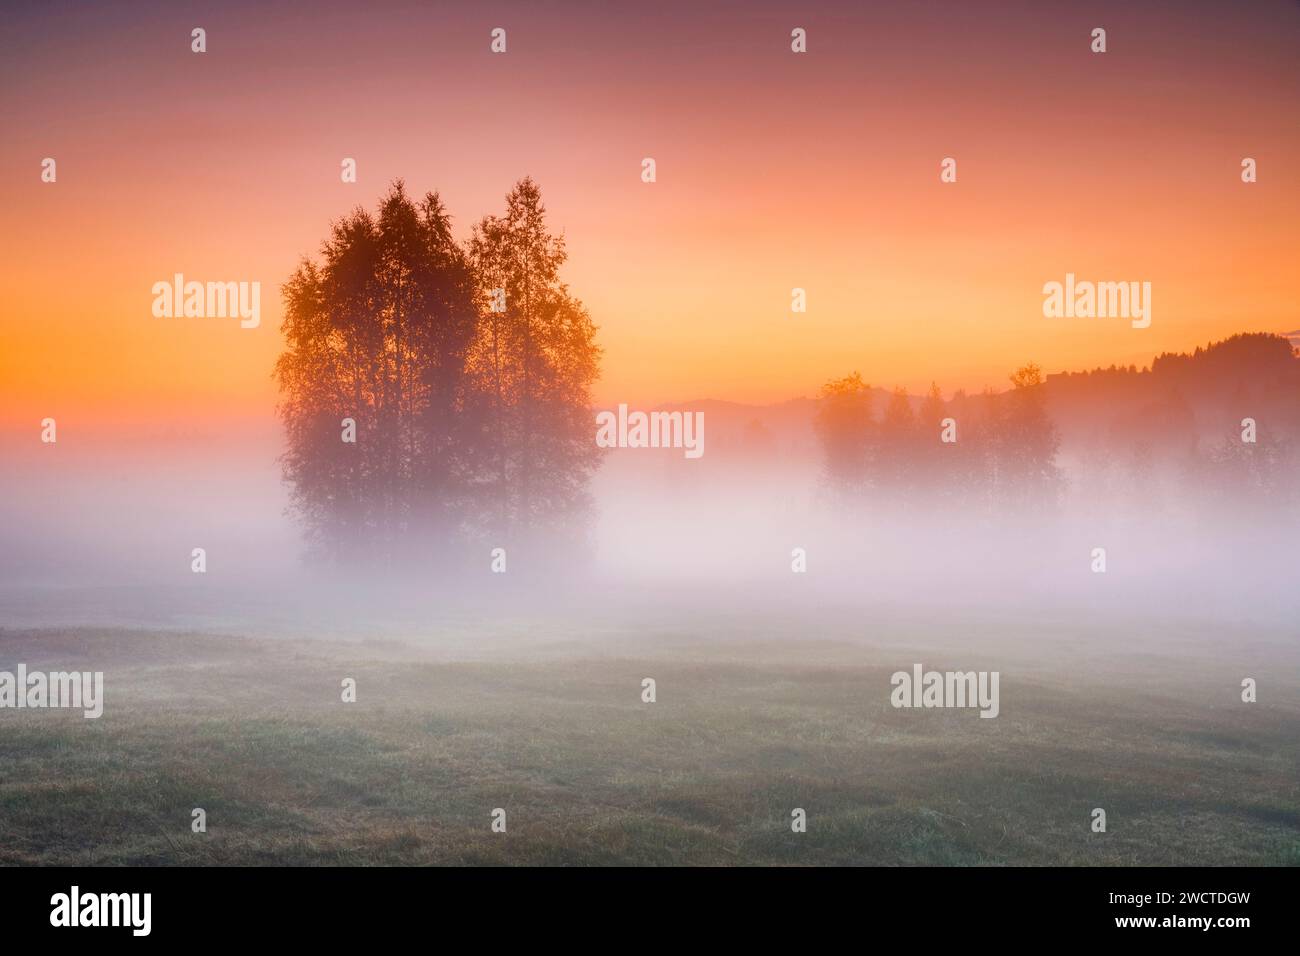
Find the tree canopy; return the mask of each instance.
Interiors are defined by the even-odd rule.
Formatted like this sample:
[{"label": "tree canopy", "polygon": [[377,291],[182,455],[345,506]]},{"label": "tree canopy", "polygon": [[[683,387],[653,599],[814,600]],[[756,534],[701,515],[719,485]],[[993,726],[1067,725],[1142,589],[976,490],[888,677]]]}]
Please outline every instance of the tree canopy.
[{"label": "tree canopy", "polygon": [[304,523],[311,555],[339,561],[427,557],[453,544],[487,539],[504,545],[546,534],[583,534],[588,507],[587,483],[598,459],[589,426],[589,390],[598,373],[599,353],[590,317],[557,276],[565,257],[563,239],[548,232],[539,187],[526,178],[507,195],[505,215],[484,217],[464,246],[453,238],[450,215],[436,192],[415,201],[398,180],[373,213],[359,208],[332,225],[318,263],[306,258],[284,286],[286,349],[275,366],[288,445],[282,461],[294,508]]}]

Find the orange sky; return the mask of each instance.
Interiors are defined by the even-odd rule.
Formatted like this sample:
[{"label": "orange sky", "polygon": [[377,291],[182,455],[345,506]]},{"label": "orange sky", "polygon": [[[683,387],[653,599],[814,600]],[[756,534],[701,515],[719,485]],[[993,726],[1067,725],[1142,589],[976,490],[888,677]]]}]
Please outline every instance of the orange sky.
[{"label": "orange sky", "polygon": [[[392,5],[340,4],[315,12],[279,4],[182,5],[98,10],[44,4],[14,13],[0,44],[0,210],[0,426],[29,425],[50,414],[108,423],[268,416],[276,398],[270,370],[281,345],[279,287],[303,254],[314,254],[332,219],[358,204],[373,207],[391,179],[404,176],[411,191],[441,190],[462,235],[524,175],[534,176],[571,253],[563,275],[597,321],[606,359],[594,399],[601,405],[717,398],[762,402],[814,394],[824,380],[858,369],[873,385],[981,389],[1030,359],[1051,370],[1136,362],[1242,331],[1286,331],[1300,327],[1295,291],[1300,193],[1300,7],[1287,3],[1178,3],[1116,5],[920,3],[885,12],[841,5],[741,3],[616,12],[591,4]],[[263,323],[254,331],[222,319],[154,319],[150,286],[178,272],[194,279],[261,281]],[[1152,282],[1153,325],[1136,331],[1124,320],[1043,318],[1041,286],[1071,271],[1083,278]],[[808,28],[809,53],[789,53],[791,27]],[[791,287],[807,289],[809,313],[789,315]],[[489,29],[508,29],[508,53],[489,54]],[[1107,27],[1109,53],[1088,51],[1091,27]],[[339,182],[342,157],[358,159],[359,184]],[[941,157],[958,159],[958,183],[939,183]],[[208,53],[189,52],[189,30],[207,28]],[[1259,182],[1240,182],[1241,157],[1258,160]],[[643,156],[658,160],[658,183],[639,181]],[[58,183],[40,182],[40,160],[57,158]]]}]

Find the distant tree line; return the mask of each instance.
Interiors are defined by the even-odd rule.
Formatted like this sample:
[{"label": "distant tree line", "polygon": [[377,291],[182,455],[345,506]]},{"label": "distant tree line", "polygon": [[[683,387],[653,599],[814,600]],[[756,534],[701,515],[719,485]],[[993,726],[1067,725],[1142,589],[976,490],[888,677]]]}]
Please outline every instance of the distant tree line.
[{"label": "distant tree line", "polygon": [[1187,353],[1161,353],[1147,369],[1115,367],[1053,376],[1049,383],[1051,411],[1080,460],[1076,468],[1090,485],[1127,491],[1135,507],[1147,514],[1163,509],[1165,499],[1190,502],[1204,517],[1300,519],[1300,355],[1285,336],[1267,333],[1242,333]]},{"label": "distant tree line", "polygon": [[815,426],[822,449],[827,484],[840,499],[850,502],[872,502],[893,508],[922,507],[950,504],[978,510],[1010,508],[1033,512],[1055,508],[1064,485],[1056,460],[1060,438],[1045,409],[1041,370],[1029,364],[1011,376],[1012,390],[998,395],[990,390],[973,401],[962,394],[946,404],[935,384],[917,407],[903,389],[895,388],[878,417],[874,412],[872,388],[856,373],[823,386]]},{"label": "distant tree line", "polygon": [[[1031,364],[1011,375],[1011,389],[971,396],[959,391],[945,402],[936,386],[919,402],[897,388],[879,410],[871,388],[856,374],[829,382],[823,387],[816,422],[828,487],[845,502],[868,502],[892,508],[956,505],[973,512],[1033,513],[1058,506],[1078,484],[1084,496],[1114,506],[1128,503],[1147,516],[1164,509],[1166,500],[1201,510],[1300,518],[1300,354],[1284,336],[1249,332],[1184,354],[1161,354],[1149,368],[1115,367],[1045,377]],[[943,442],[945,420],[952,420],[956,441]]]}]

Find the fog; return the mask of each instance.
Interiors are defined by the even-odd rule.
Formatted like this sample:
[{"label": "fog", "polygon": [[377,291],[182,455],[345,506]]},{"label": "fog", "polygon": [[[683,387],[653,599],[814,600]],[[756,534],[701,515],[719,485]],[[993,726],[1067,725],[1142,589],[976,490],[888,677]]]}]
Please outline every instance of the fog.
[{"label": "fog", "polygon": [[[833,621],[857,622],[864,631],[884,617],[934,621],[957,639],[969,615],[990,614],[1023,622],[1098,621],[1093,641],[1130,644],[1152,624],[1222,622],[1225,643],[1252,626],[1287,627],[1297,618],[1296,525],[1254,502],[1228,497],[1211,506],[1180,498],[1153,476],[1149,487],[1100,488],[1064,457],[1066,489],[1061,505],[1045,515],[976,511],[923,495],[846,503],[830,493],[811,434],[794,428],[755,451],[721,421],[700,460],[670,449],[611,449],[592,482],[594,503],[587,544],[507,548],[507,571],[493,573],[490,552],[499,542],[475,542],[455,551],[455,566],[315,567],[302,563],[303,543],[279,472],[279,429],[246,423],[204,432],[102,432],[86,436],[66,428],[54,446],[7,433],[0,485],[0,626],[76,624],[183,627],[273,636],[399,637],[436,643],[452,631],[509,632],[523,647],[548,618],[563,621],[575,639],[599,643],[603,619],[647,632],[734,616],[742,630],[782,619],[786,636],[818,637]],[[206,573],[191,571],[192,548],[206,549]],[[1096,571],[1096,548],[1105,548],[1105,571]]]}]

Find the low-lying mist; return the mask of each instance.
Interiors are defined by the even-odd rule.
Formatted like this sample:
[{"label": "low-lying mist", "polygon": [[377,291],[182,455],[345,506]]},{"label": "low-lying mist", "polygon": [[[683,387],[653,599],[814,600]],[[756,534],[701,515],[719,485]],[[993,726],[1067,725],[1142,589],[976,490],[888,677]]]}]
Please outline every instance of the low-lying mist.
[{"label": "low-lying mist", "polygon": [[[757,454],[718,435],[703,458],[690,460],[670,448],[609,450],[592,483],[593,504],[586,534],[555,541],[448,543],[439,560],[330,565],[304,563],[302,537],[278,471],[274,433],[237,433],[161,441],[145,454],[141,444],[64,440],[9,457],[3,483],[0,615],[7,624],[116,623],[373,636],[390,631],[436,638],[440,614],[498,623],[555,615],[594,622],[603,614],[630,621],[689,620],[697,611],[793,613],[815,631],[822,611],[889,607],[920,615],[982,609],[1036,620],[1089,614],[1116,619],[1208,618],[1231,623],[1284,625],[1296,619],[1296,526],[1288,513],[1271,513],[1266,501],[1190,498],[1168,483],[1090,485],[1089,472],[1063,469],[1065,494],[1051,509],[1020,511],[953,501],[937,490],[903,495],[881,491],[848,498],[831,490],[814,447],[775,447]],[[205,551],[205,573],[191,569],[194,548]]]}]

